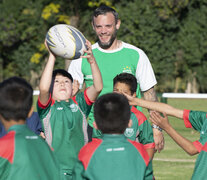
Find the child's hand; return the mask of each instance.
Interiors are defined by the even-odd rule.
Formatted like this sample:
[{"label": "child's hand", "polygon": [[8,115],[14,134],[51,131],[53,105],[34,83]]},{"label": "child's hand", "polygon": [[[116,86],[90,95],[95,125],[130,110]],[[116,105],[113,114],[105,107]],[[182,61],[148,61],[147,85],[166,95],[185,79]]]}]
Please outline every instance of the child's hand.
[{"label": "child's hand", "polygon": [[84,51],[84,53],[88,53],[87,54],[80,57],[81,58],[87,58],[88,62],[91,64],[95,62],[95,58],[92,52],[92,48],[91,44],[87,39],[86,42],[87,50]]},{"label": "child's hand", "polygon": [[41,136],[44,140],[46,138],[44,132],[40,132],[40,138]]},{"label": "child's hand", "polygon": [[161,128],[165,130],[166,129],[170,126],[168,119],[168,118],[165,113],[163,113],[164,117],[163,117],[157,112],[153,111],[151,112],[150,113],[150,118],[149,118],[153,124],[157,125]]},{"label": "child's hand", "polygon": [[55,56],[50,50],[47,44],[46,39],[45,40],[44,44],[49,53],[49,56],[55,58]]},{"label": "child's hand", "polygon": [[134,97],[127,94],[123,92],[120,94],[123,94],[128,100],[129,104],[133,106],[137,106],[137,98],[134,98]]},{"label": "child's hand", "polygon": [[78,81],[79,80],[74,80],[73,83],[72,92],[72,96],[74,96],[78,93],[80,84]]}]

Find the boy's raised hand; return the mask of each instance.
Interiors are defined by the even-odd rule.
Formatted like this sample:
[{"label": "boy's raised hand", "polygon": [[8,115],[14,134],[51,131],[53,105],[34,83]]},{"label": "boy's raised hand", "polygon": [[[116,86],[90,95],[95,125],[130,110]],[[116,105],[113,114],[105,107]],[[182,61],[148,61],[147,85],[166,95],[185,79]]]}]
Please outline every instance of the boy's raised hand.
[{"label": "boy's raised hand", "polygon": [[91,43],[87,40],[86,41],[87,50],[84,51],[84,53],[87,53],[79,58],[87,58],[88,61],[91,65],[94,61],[95,63],[95,59],[94,56],[92,52],[92,47]]},{"label": "boy's raised hand", "polygon": [[164,113],[163,112],[164,117],[163,117],[157,112],[153,111],[151,112],[150,113],[150,118],[149,118],[153,124],[157,125],[161,128],[165,130],[170,126],[170,123],[169,123],[167,115]]}]

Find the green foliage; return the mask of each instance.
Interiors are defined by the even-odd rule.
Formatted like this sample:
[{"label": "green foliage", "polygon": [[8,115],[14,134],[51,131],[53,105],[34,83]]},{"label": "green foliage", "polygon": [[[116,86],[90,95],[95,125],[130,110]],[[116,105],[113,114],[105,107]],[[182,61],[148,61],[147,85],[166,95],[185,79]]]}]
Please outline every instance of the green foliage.
[{"label": "green foliage", "polygon": [[[70,24],[76,27],[93,43],[96,41],[96,37],[91,26],[91,17],[93,10],[101,4],[105,4],[115,8],[118,12],[122,23],[118,35],[119,39],[136,46],[144,50],[152,63],[158,82],[157,91],[163,92],[167,91],[172,92],[176,89],[179,92],[185,92],[187,82],[191,82],[196,79],[196,82],[201,86],[197,86],[200,92],[207,92],[207,82],[205,78],[207,74],[206,67],[207,69],[207,35],[206,31],[207,27],[207,0],[148,0],[143,1],[139,0],[130,0],[126,1],[122,0],[69,0],[71,1],[56,0],[52,1],[48,0],[38,0],[34,1],[26,0],[0,0],[1,23],[0,30],[0,68],[1,72],[0,77],[0,81],[10,76],[15,75],[22,76],[29,80],[31,79],[31,70],[40,76],[44,65],[47,52],[44,46],[44,41],[45,35],[49,28],[56,24],[63,23]],[[58,58],[55,66],[59,68],[64,68],[64,59]],[[36,87],[37,83],[32,85]]]}]

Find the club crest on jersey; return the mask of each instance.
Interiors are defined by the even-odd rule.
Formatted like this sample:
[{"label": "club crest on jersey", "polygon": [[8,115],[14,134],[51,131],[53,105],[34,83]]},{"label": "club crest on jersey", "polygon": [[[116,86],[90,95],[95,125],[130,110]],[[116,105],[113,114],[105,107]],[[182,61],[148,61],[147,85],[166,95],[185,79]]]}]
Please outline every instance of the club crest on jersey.
[{"label": "club crest on jersey", "polygon": [[131,73],[132,75],[132,72],[131,67],[127,66],[123,68],[123,72],[127,73]]},{"label": "club crest on jersey", "polygon": [[127,128],[124,133],[125,136],[128,137],[132,137],[134,134],[134,129],[132,128]]},{"label": "club crest on jersey", "polygon": [[77,112],[78,110],[78,106],[76,104],[72,104],[71,103],[70,108],[72,112]]}]

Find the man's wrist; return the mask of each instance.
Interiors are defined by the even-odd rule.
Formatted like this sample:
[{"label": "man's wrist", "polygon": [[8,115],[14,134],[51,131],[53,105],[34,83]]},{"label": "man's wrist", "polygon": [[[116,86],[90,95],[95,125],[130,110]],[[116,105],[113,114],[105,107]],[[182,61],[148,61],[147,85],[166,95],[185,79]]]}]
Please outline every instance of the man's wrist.
[{"label": "man's wrist", "polygon": [[158,126],[154,124],[152,124],[152,128],[158,129],[161,133],[162,132],[162,128],[161,128]]}]

